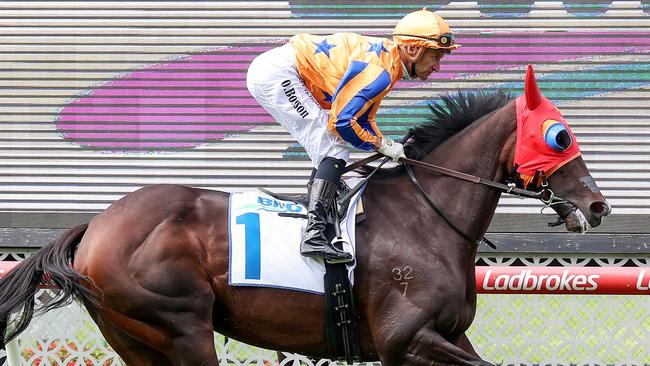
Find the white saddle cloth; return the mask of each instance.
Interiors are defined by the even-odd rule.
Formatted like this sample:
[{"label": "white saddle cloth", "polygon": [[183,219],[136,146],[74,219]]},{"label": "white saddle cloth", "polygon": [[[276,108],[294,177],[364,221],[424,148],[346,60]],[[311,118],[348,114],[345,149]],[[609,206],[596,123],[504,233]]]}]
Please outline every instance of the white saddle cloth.
[{"label": "white saddle cloth", "polygon": [[[306,207],[292,202],[279,200],[260,192],[231,193],[229,208],[229,239],[230,243],[229,284],[235,286],[269,287],[295,290],[320,294],[324,293],[323,279],[325,272],[324,260],[305,257],[300,254],[300,244],[307,222],[306,218],[284,217],[277,214],[282,213],[306,214]],[[342,236],[346,244],[342,249],[355,256],[355,212],[362,188],[351,200],[346,217],[341,226]],[[354,263],[348,266],[350,282],[353,283]],[[353,187],[360,179],[347,180],[349,186]]]}]

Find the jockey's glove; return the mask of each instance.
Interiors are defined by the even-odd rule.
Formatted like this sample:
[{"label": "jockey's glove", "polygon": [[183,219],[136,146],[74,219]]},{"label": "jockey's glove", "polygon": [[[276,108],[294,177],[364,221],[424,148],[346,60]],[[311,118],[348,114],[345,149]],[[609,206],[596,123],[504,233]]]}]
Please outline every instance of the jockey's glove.
[{"label": "jockey's glove", "polygon": [[377,151],[382,154],[386,156],[391,158],[394,162],[398,162],[400,158],[405,157],[404,149],[402,144],[391,139],[386,138],[382,138],[381,141],[380,146]]}]

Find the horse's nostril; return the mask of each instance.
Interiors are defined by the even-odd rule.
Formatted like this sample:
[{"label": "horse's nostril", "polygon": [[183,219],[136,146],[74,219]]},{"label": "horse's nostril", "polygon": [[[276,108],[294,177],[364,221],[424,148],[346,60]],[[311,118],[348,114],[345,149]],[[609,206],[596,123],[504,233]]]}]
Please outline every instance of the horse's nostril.
[{"label": "horse's nostril", "polygon": [[593,216],[598,218],[606,216],[610,213],[611,209],[609,205],[605,202],[597,201],[592,203],[589,207],[590,211]]}]

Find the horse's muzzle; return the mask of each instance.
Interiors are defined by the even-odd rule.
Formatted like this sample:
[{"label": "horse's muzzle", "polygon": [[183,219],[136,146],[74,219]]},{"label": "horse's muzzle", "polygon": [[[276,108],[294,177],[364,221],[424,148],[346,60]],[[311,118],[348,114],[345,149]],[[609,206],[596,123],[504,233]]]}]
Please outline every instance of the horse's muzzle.
[{"label": "horse's muzzle", "polygon": [[557,222],[548,225],[551,226],[558,226],[564,223],[566,227],[567,231],[583,233],[590,229],[594,228],[600,225],[603,218],[611,213],[611,206],[604,200],[590,202],[587,213],[585,212],[572,202],[566,201],[552,206],[560,218]]},{"label": "horse's muzzle", "polygon": [[580,209],[574,209],[564,218],[567,231],[571,232],[584,234],[593,227],[587,219]]},{"label": "horse's muzzle", "polygon": [[588,223],[590,228],[594,228],[598,226],[602,223],[603,218],[611,213],[611,207],[604,199],[602,200],[594,201],[588,205],[588,212],[583,212],[586,220]]},{"label": "horse's muzzle", "polygon": [[611,206],[605,201],[595,201],[590,204],[589,208],[591,216],[599,220],[608,215],[611,213]]}]

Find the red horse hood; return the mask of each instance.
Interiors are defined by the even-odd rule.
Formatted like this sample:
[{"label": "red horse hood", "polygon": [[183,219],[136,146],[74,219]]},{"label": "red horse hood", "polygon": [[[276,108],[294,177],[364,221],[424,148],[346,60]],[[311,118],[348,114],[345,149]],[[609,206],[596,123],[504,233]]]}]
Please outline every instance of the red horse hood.
[{"label": "red horse hood", "polygon": [[[560,112],[548,99],[543,96],[537,84],[532,66],[528,65],[526,76],[524,94],[517,98],[516,102],[517,118],[517,137],[514,163],[525,187],[530,183],[537,172],[543,173],[548,177],[555,171],[581,154],[577,142],[573,133]],[[552,141],[552,135],[549,139],[549,133],[553,133],[565,129],[571,138],[570,146],[560,151],[558,146],[553,147],[548,141]]]}]

